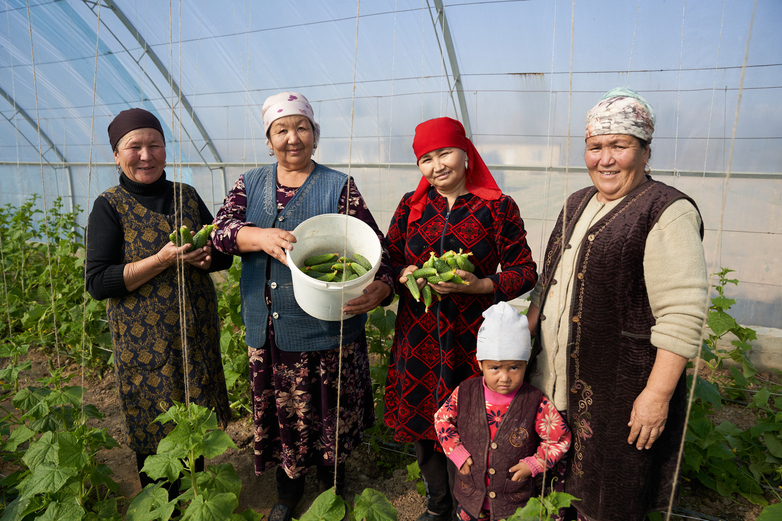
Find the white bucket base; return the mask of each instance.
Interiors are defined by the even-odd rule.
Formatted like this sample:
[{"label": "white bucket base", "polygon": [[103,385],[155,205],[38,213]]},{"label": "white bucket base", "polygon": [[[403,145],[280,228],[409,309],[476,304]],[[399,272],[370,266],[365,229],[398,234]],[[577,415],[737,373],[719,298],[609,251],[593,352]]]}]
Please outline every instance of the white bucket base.
[{"label": "white bucket base", "polygon": [[[354,217],[341,214],[323,214],[308,219],[300,224],[291,232],[297,239],[292,251],[287,252],[287,264],[291,270],[294,293],[298,305],[309,315],[324,321],[338,321],[344,316],[342,310],[345,303],[362,295],[365,288],[372,282],[379,267],[382,255],[382,248],[378,237],[369,225]],[[366,274],[345,283],[319,281],[300,271],[305,259],[314,255],[332,252],[343,256],[346,247],[348,257],[352,257],[357,253],[365,257],[373,266]]]}]

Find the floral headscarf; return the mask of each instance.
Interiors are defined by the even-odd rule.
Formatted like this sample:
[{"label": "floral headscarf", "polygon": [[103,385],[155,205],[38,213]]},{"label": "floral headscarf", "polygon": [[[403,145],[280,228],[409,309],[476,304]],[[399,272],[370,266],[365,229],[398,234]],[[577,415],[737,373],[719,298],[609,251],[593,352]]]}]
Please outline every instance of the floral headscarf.
[{"label": "floral headscarf", "polygon": [[587,113],[585,128],[585,139],[596,135],[617,134],[631,135],[648,142],[652,140],[655,122],[655,113],[650,104],[636,92],[630,89],[620,87],[608,91],[598,103]]},{"label": "floral headscarf", "polygon": [[270,128],[273,122],[283,117],[293,115],[303,115],[307,117],[312,125],[315,137],[315,145],[317,146],[320,135],[320,128],[318,124],[315,120],[314,111],[312,107],[305,96],[299,93],[286,91],[269,97],[265,100],[262,109],[262,117],[264,128],[264,134],[268,137]]}]

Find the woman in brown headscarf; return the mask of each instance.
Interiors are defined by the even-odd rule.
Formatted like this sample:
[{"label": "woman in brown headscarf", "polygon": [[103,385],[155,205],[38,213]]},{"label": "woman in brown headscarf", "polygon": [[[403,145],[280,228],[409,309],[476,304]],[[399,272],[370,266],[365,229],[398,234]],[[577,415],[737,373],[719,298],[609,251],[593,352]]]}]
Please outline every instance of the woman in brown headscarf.
[{"label": "woman in brown headscarf", "polygon": [[[114,357],[122,411],[125,416],[127,443],[136,453],[139,471],[148,455],[155,454],[158,444],[174,427],[173,422],[163,425],[153,420],[176,402],[185,403],[185,378],[189,383],[189,401],[214,409],[223,427],[227,424],[230,413],[220,351],[216,293],[209,273],[230,267],[233,257],[212,250],[210,244],[193,252],[191,245],[177,246],[169,240],[169,233],[184,224],[194,231],[212,222],[212,216],[193,187],[167,180],[164,169],[166,159],[165,140],[159,120],[147,110],[135,108],[123,111],[109,124],[108,133],[119,175],[119,184],[98,196],[89,218],[86,268],[87,290],[97,300],[109,299],[108,316],[114,348]],[[184,287],[179,290],[177,259],[182,260]],[[139,474],[142,488],[152,481],[144,474]],[[175,485],[169,489],[171,497],[178,492]],[[183,330],[187,341],[183,350]],[[182,358],[187,353],[187,367]]]}]

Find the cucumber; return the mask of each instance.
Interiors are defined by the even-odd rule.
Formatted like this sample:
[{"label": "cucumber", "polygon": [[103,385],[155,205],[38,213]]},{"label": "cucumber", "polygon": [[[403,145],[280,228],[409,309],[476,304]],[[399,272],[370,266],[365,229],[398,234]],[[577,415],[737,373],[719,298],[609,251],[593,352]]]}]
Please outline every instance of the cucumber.
[{"label": "cucumber", "polygon": [[420,301],[420,290],[415,279],[409,274],[405,283],[410,292],[414,299],[418,302]]},{"label": "cucumber", "polygon": [[447,264],[453,269],[458,269],[459,267],[457,260],[455,256],[448,256],[446,260]]},{"label": "cucumber", "polygon": [[439,274],[439,275],[443,281],[448,282],[452,282],[454,277],[456,276],[455,271],[456,270],[451,270],[440,273]]},{"label": "cucumber", "polygon": [[199,249],[205,247],[210,236],[215,227],[215,226],[210,224],[208,225],[204,225],[201,230],[198,231],[193,238],[193,249]]},{"label": "cucumber", "polygon": [[350,268],[359,276],[362,276],[368,272],[368,271],[361,263],[357,262],[351,262],[353,263],[349,263]]},{"label": "cucumber", "polygon": [[427,282],[433,284],[438,284],[438,283],[443,281],[442,277],[439,275],[435,275],[427,277]]},{"label": "cucumber", "polygon": [[415,279],[423,278],[426,279],[427,277],[437,275],[437,270],[434,268],[422,268],[413,272],[412,275]]},{"label": "cucumber", "polygon": [[321,276],[317,277],[317,281],[318,280],[329,282],[333,281],[337,273],[338,272],[334,271],[333,272],[322,274]]},{"label": "cucumber", "polygon": [[355,259],[367,272],[372,269],[372,264],[363,256],[357,253],[354,256]]},{"label": "cucumber", "polygon": [[469,285],[469,282],[464,281],[460,276],[455,273],[454,272],[453,276],[450,281],[454,283],[459,284]]},{"label": "cucumber", "polygon": [[180,233],[183,247],[186,244],[193,244],[193,237],[190,232],[189,228],[184,224],[180,229]]},{"label": "cucumber", "polygon": [[326,253],[328,254],[323,254],[311,256],[304,260],[304,266],[313,266],[318,265],[329,262],[335,260],[339,255],[335,253]]},{"label": "cucumber", "polygon": [[432,289],[428,284],[423,286],[421,290],[421,296],[426,308],[425,311],[427,312],[432,303]]},{"label": "cucumber", "polygon": [[461,254],[457,256],[456,255],[456,259],[459,269],[472,273],[473,273],[475,268],[473,264],[469,261],[467,256],[471,254]]},{"label": "cucumber", "polygon": [[430,257],[424,262],[423,267],[424,268],[429,268],[433,267],[434,260],[436,259],[436,256],[434,252],[430,250]]},{"label": "cucumber", "polygon": [[435,268],[438,273],[441,273],[449,271],[453,269],[449,266],[447,262],[439,258],[436,258],[433,263],[433,267]]},{"label": "cucumber", "polygon": [[326,273],[333,271],[332,267],[334,266],[334,262],[327,262],[311,266],[307,266],[304,268],[308,271],[313,271],[317,272]]},{"label": "cucumber", "polygon": [[172,231],[169,236],[170,241],[177,246],[181,245],[180,237],[179,233],[176,232],[178,231]]}]

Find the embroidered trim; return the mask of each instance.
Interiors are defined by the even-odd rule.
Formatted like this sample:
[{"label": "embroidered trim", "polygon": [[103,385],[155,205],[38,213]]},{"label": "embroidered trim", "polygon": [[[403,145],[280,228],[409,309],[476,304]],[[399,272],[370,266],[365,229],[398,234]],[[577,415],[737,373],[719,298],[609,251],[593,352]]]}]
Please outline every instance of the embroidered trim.
[{"label": "embroidered trim", "polygon": [[581,343],[582,315],[584,304],[584,291],[586,284],[586,277],[589,259],[592,247],[598,235],[610,224],[657,184],[650,182],[648,187],[637,194],[620,209],[598,229],[588,234],[585,242],[586,250],[580,270],[576,278],[576,283],[578,287],[578,311],[572,318],[576,330],[571,355],[575,363],[574,382],[570,392],[581,395],[578,401],[578,410],[573,413],[571,429],[576,432],[576,439],[573,444],[575,455],[573,465],[574,471],[580,478],[584,474],[582,466],[583,454],[583,441],[593,435],[590,424],[591,414],[588,407],[592,404],[593,393],[590,385],[581,380],[580,369],[580,351]]}]

